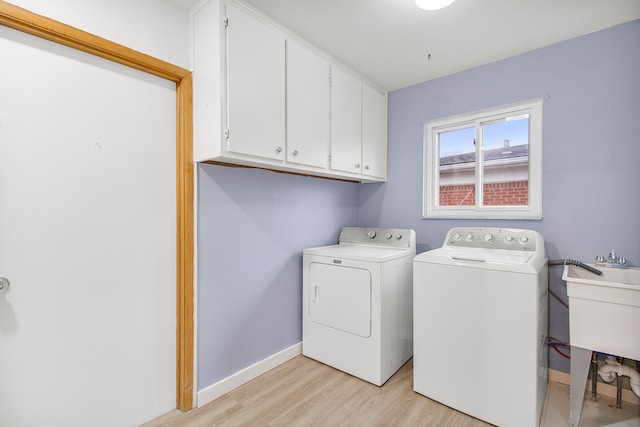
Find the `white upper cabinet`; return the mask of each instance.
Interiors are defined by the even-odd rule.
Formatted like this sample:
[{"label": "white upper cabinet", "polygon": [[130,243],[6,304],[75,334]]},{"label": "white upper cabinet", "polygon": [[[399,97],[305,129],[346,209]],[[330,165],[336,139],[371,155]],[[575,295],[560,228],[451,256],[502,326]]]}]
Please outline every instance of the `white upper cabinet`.
[{"label": "white upper cabinet", "polygon": [[375,177],[386,178],[387,174],[387,98],[386,94],[382,94],[365,84],[362,85],[362,156],[363,174]]},{"label": "white upper cabinet", "polygon": [[227,126],[226,119],[226,108],[224,90],[226,79],[226,63],[225,59],[226,51],[224,33],[224,23],[225,15],[221,4],[217,1],[209,1],[193,14],[193,54],[194,58],[193,83],[193,145],[194,161],[203,161],[219,159],[222,154],[221,148],[227,144],[224,132]]},{"label": "white upper cabinet", "polygon": [[286,58],[287,140],[287,162],[322,168],[327,168],[329,159],[330,127],[330,66],[328,62],[300,44],[292,40],[287,40]]},{"label": "white upper cabinet", "polygon": [[331,126],[331,169],[365,175],[385,180],[387,167],[387,96],[379,92],[336,67],[332,68]]},{"label": "white upper cabinet", "polygon": [[327,55],[312,47],[292,33],[254,9],[238,0],[211,0],[201,3],[193,13],[194,161],[209,161],[258,167],[275,170],[365,182],[386,181],[386,96],[373,89],[354,73],[350,73]]},{"label": "white upper cabinet", "polygon": [[362,85],[360,81],[336,67],[332,67],[331,82],[331,169],[351,173],[361,174],[361,151],[362,129],[361,123],[362,107]]},{"label": "white upper cabinet", "polygon": [[285,38],[279,32],[229,3],[227,7],[227,63],[228,139],[228,151],[238,153],[278,160],[283,160],[285,155]]}]

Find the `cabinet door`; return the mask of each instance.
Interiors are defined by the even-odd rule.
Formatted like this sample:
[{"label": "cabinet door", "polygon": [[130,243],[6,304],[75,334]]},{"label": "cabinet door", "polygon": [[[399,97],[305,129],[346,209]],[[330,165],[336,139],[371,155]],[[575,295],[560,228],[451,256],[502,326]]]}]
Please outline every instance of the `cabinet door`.
[{"label": "cabinet door", "polygon": [[229,2],[227,8],[228,25],[227,30],[227,95],[228,151],[271,159],[284,160],[285,124],[285,37],[258,19]]},{"label": "cabinet door", "polygon": [[360,174],[362,161],[361,144],[361,114],[362,108],[361,91],[362,85],[360,81],[333,66],[331,74],[331,169]]},{"label": "cabinet door", "polygon": [[330,66],[326,61],[308,49],[290,40],[287,40],[286,62],[287,78],[287,162],[325,168],[328,167],[330,135]]},{"label": "cabinet door", "polygon": [[382,94],[363,83],[362,90],[362,158],[363,165],[362,174],[377,177],[386,178],[387,172],[387,98],[386,94]]}]

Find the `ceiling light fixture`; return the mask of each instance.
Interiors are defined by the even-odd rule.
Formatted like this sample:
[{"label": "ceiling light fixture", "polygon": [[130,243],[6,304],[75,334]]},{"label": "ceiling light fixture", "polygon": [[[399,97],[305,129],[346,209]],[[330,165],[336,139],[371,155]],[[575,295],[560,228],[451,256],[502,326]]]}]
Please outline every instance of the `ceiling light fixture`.
[{"label": "ceiling light fixture", "polygon": [[416,5],[420,8],[429,11],[438,10],[448,6],[456,0],[415,0]]}]

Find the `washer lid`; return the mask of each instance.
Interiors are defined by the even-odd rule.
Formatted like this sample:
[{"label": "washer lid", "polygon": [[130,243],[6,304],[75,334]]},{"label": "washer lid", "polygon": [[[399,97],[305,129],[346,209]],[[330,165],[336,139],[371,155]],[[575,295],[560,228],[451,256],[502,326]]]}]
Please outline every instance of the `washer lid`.
[{"label": "washer lid", "polygon": [[538,252],[519,251],[509,250],[490,250],[478,248],[460,248],[444,247],[419,254],[414,259],[414,263],[425,263],[451,265],[462,267],[468,267],[504,271],[530,273],[537,273],[542,267],[546,263],[546,259]]},{"label": "washer lid", "polygon": [[341,243],[342,244],[311,248],[304,249],[304,255],[313,255],[331,257],[338,259],[347,259],[374,262],[384,262],[403,257],[415,255],[415,249],[384,247],[369,245],[364,245]]},{"label": "washer lid", "polygon": [[467,248],[454,250],[450,248],[443,248],[443,254],[455,260],[464,260],[480,262],[509,263],[527,263],[532,258],[533,254],[532,252],[506,250],[488,250]]}]

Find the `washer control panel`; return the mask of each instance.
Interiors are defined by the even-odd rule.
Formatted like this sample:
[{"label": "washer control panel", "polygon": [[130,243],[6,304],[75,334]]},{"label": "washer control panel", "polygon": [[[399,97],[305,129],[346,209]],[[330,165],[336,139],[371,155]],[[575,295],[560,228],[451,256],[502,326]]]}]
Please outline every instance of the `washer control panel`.
[{"label": "washer control panel", "polygon": [[482,248],[524,251],[536,251],[536,244],[539,234],[532,230],[497,228],[456,227],[448,231],[443,247],[459,247]]},{"label": "washer control panel", "polygon": [[415,231],[410,229],[363,227],[344,227],[341,232],[339,240],[340,243],[361,244],[368,244],[380,246],[388,246],[406,248],[415,248]]}]

